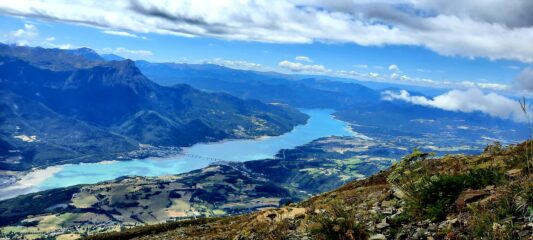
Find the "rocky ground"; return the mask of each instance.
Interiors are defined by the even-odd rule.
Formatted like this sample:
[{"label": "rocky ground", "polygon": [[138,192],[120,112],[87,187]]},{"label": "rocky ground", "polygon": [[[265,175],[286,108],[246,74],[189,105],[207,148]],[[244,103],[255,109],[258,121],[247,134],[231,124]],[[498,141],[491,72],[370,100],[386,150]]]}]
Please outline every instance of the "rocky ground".
[{"label": "rocky ground", "polygon": [[476,156],[453,155],[435,159],[426,154],[417,152],[404,158],[403,162],[395,165],[391,170],[381,172],[366,179],[351,182],[335,190],[296,204],[290,204],[281,208],[266,209],[254,213],[230,217],[177,222],[136,228],[120,232],[93,236],[89,239],[303,239],[533,239],[533,207],[533,183],[529,166],[531,159],[527,157],[530,153],[525,147],[532,142],[504,148],[498,145],[488,147],[483,154]]}]

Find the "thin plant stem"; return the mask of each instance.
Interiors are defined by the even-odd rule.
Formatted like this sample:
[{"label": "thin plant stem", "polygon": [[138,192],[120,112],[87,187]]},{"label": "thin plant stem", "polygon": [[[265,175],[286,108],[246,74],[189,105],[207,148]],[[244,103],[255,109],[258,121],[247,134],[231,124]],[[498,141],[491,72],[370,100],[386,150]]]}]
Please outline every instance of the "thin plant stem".
[{"label": "thin plant stem", "polygon": [[[519,101],[521,109],[523,112],[525,116],[528,126],[529,134],[529,138],[532,139],[533,137],[533,133],[531,119],[529,115],[528,106],[525,97],[522,97]],[[531,172],[531,166],[530,168],[531,162],[530,153],[533,148],[533,141],[526,141],[525,148],[526,146],[526,157],[528,174],[532,173]],[[531,146],[528,145],[532,144],[531,145]]]}]

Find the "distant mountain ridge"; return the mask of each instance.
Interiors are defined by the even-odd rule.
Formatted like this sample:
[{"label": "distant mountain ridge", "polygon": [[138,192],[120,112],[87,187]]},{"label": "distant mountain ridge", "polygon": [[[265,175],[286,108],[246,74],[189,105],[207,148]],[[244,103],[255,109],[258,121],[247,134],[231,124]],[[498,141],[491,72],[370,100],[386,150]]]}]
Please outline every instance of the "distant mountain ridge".
[{"label": "distant mountain ridge", "polygon": [[294,76],[271,72],[262,72],[234,69],[212,64],[159,63],[152,63],[145,61],[134,62],[145,75],[162,85],[187,84],[206,91],[225,92],[246,99],[256,99],[266,102],[278,102],[288,104],[292,106],[306,108],[332,108],[339,109],[361,104],[373,103],[379,101],[380,93],[357,83],[347,83],[314,78],[300,79]]},{"label": "distant mountain ridge", "polygon": [[[431,135],[449,131],[448,139],[442,141],[466,144],[486,138],[500,139],[505,142],[510,139],[521,140],[525,139],[526,125],[511,121],[494,118],[484,113],[478,112],[467,113],[454,111],[448,111],[431,107],[417,105],[401,101],[386,101],[382,99],[382,91],[397,91],[404,90],[403,85],[366,82],[322,76],[291,75],[272,72],[265,72],[234,69],[218,65],[208,64],[164,63],[152,63],[145,61],[134,61],[141,71],[155,81],[164,85],[170,85],[180,83],[185,83],[202,90],[214,92],[224,92],[247,99],[258,99],[265,102],[275,102],[284,103],[295,107],[310,108],[328,108],[336,110],[335,116],[344,121],[352,123],[355,130],[369,136],[377,137],[406,136],[426,136],[428,141],[436,138]],[[411,96],[425,96],[429,98],[442,93],[442,89],[431,89],[419,87],[406,86]],[[420,123],[421,118],[432,122]]]},{"label": "distant mountain ridge", "polygon": [[25,169],[36,166],[51,165],[57,162],[87,161],[87,156],[93,161],[138,149],[140,144],[148,144],[156,146],[188,146],[198,142],[214,141],[226,138],[249,138],[265,135],[278,135],[291,130],[295,125],[305,123],[307,116],[290,107],[265,104],[255,100],[244,101],[230,95],[219,93],[205,93],[185,85],[163,87],[147,79],[131,60],[115,61],[105,61],[89,49],[67,50],[20,47],[1,45],[0,57],[1,117],[0,127],[1,149],[0,169]]},{"label": "distant mountain ridge", "polygon": [[80,68],[84,68],[96,66],[104,61],[94,50],[87,48],[70,49],[66,50],[62,49],[52,48],[32,47],[26,46],[9,45],[0,43],[0,56],[8,56],[21,59],[35,66],[52,70],[61,71],[71,71]]}]

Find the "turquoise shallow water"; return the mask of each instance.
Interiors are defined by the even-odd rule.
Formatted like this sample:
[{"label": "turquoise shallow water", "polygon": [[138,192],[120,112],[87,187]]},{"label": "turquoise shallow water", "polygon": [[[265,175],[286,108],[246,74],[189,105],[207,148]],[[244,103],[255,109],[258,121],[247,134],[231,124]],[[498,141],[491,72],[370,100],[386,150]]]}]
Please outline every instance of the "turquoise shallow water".
[{"label": "turquoise shallow water", "polygon": [[[307,143],[317,138],[329,136],[354,136],[358,134],[351,131],[346,123],[332,118],[333,110],[321,109],[302,109],[301,111],[309,115],[310,119],[307,124],[295,127],[292,131],[283,135],[252,140],[234,140],[203,144],[197,144],[184,150],[188,154],[233,161],[242,161],[272,158],[279,150],[293,148]],[[118,177],[129,175],[148,176],[156,176],[176,174],[186,172],[204,167],[210,164],[210,160],[179,155],[174,157],[140,159],[128,161],[115,161],[99,163],[75,164],[62,165],[60,170],[34,187],[33,191],[83,184],[94,183],[101,181],[114,179]]]}]

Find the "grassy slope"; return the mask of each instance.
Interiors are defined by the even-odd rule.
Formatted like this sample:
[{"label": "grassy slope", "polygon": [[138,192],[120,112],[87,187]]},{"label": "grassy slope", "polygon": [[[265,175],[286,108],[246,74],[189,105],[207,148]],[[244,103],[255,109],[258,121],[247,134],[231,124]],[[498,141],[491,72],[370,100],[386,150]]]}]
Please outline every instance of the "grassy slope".
[{"label": "grassy slope", "polygon": [[[296,239],[389,239],[393,238],[412,239],[480,239],[528,239],[533,233],[530,220],[532,215],[533,184],[531,175],[528,171],[526,161],[526,142],[516,146],[511,146],[506,148],[490,147],[481,155],[475,156],[456,155],[419,161],[413,166],[417,167],[421,166],[424,172],[412,175],[412,181],[431,179],[429,185],[415,190],[419,192],[429,189],[442,195],[437,199],[452,199],[452,201],[430,201],[407,197],[398,187],[405,189],[405,185],[391,185],[387,179],[392,172],[398,173],[398,166],[374,175],[368,179],[351,182],[333,191],[312,198],[306,201],[280,208],[259,211],[251,214],[222,218],[178,222],[134,228],[121,232],[109,233],[93,236],[88,239]],[[433,206],[441,206],[436,211],[443,214],[436,217],[431,210]],[[449,192],[440,193],[450,188],[450,184],[454,184]],[[487,179],[486,176],[499,176],[501,177]],[[454,182],[455,179],[463,179],[460,183]]]}]

